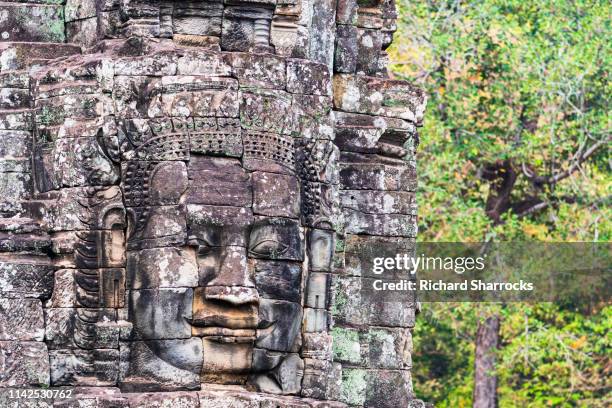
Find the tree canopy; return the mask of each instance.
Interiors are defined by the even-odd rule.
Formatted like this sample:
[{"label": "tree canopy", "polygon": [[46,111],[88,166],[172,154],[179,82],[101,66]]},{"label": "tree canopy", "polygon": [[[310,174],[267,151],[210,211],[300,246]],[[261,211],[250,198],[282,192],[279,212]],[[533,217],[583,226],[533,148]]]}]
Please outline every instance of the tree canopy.
[{"label": "tree canopy", "polygon": [[[398,0],[399,12],[398,30],[390,52],[393,76],[414,82],[428,91],[429,99],[419,150],[419,241],[462,241],[519,240],[608,242],[612,234],[610,134],[610,49],[612,42],[610,2],[570,0],[526,2],[521,0],[421,1]],[[500,407],[600,407],[612,405],[611,385],[612,309],[609,305],[510,304],[503,307],[466,304],[427,304],[415,329],[414,377],[417,396],[443,407],[471,407],[475,327],[487,316],[494,312],[502,317],[497,373]]]}]

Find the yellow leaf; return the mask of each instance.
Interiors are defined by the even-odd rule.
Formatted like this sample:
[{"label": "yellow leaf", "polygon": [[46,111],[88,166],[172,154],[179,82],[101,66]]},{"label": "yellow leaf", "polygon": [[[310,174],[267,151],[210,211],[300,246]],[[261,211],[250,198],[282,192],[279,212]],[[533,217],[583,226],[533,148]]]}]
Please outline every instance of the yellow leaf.
[{"label": "yellow leaf", "polygon": [[537,224],[536,225],[532,224],[527,224],[522,227],[523,232],[528,235],[530,236],[534,236],[534,237],[546,235],[548,231],[547,227],[545,225]]},{"label": "yellow leaf", "polygon": [[582,336],[582,337],[571,343],[570,347],[575,350],[580,348],[586,344],[587,340],[586,336]]}]

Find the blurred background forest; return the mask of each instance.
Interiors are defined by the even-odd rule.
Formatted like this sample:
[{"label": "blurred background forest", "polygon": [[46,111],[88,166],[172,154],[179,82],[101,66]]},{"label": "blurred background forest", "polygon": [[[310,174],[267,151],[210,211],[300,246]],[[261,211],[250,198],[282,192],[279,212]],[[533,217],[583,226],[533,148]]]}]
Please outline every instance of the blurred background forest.
[{"label": "blurred background forest", "polygon": [[[538,0],[410,1],[397,0],[399,11],[398,30],[390,52],[393,76],[413,82],[426,89],[430,97],[419,149],[419,241],[507,241],[516,240],[609,242],[612,234],[610,95],[611,2],[607,1]],[[488,330],[497,335],[495,363],[496,403],[501,407],[612,407],[612,307],[608,304],[501,304],[425,304],[414,334],[414,381],[416,395],[441,407],[469,407],[476,403],[474,393],[474,367],[477,338]]]}]

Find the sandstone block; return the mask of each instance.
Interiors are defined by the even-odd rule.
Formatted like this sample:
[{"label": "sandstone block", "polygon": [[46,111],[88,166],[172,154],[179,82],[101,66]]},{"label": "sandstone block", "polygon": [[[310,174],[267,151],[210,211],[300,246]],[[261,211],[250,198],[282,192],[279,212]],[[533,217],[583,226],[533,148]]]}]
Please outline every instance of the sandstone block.
[{"label": "sandstone block", "polygon": [[253,266],[255,277],[255,282],[260,296],[271,299],[285,300],[293,302],[300,302],[301,275],[302,271],[300,264],[273,261],[255,260]]},{"label": "sandstone block", "polygon": [[426,97],[423,91],[403,81],[340,74],[334,76],[334,106],[342,111],[400,118],[418,124],[422,123],[426,101]]},{"label": "sandstone block", "polygon": [[196,338],[181,340],[174,340],[138,341],[121,344],[121,376],[119,384],[123,392],[171,391],[200,389],[200,375],[203,353],[201,340]]},{"label": "sandstone block", "polygon": [[299,184],[297,177],[273,173],[257,172],[253,172],[253,210],[255,214],[281,217],[298,218],[300,211]]},{"label": "sandstone block", "polygon": [[409,406],[409,402],[414,398],[412,387],[412,379],[409,371],[373,370],[368,370],[366,376],[366,389],[364,403],[364,407],[373,408],[394,408],[398,406]]},{"label": "sandstone block", "polygon": [[76,292],[74,274],[74,270],[70,269],[63,269],[55,272],[54,277],[53,293],[51,297],[44,306],[47,308],[71,308],[76,307]]},{"label": "sandstone block", "polygon": [[303,237],[300,227],[300,223],[296,220],[286,218],[256,217],[256,220],[251,230],[249,242],[249,256],[256,258],[278,260],[302,261],[304,256]]},{"label": "sandstone block", "polygon": [[42,341],[44,336],[44,323],[42,305],[40,300],[36,299],[6,299],[0,298],[0,341],[12,340],[15,341]]},{"label": "sandstone block", "polygon": [[309,261],[310,261],[309,269],[313,271],[321,271],[326,272],[331,270],[331,265],[335,246],[334,237],[334,232],[330,230],[314,229],[309,231],[308,238]]},{"label": "sandstone block", "polygon": [[59,5],[44,4],[21,4],[11,2],[0,5],[0,15],[3,15],[1,41],[21,41],[44,42],[64,42],[64,24],[63,7]]},{"label": "sandstone block", "polygon": [[194,287],[198,285],[198,269],[194,252],[187,249],[171,248],[155,248],[138,251],[132,251],[128,252],[127,270],[127,288],[132,289],[166,288],[177,287]]},{"label": "sandstone block", "polygon": [[0,296],[10,298],[48,298],[51,294],[53,286],[53,275],[54,267],[48,264],[33,262],[15,261],[4,259],[0,261]]},{"label": "sandstone block", "polygon": [[191,327],[187,320],[192,318],[193,289],[183,288],[165,288],[163,289],[148,289],[132,290],[128,291],[129,313],[129,319],[134,325],[134,338],[149,340],[191,338]]},{"label": "sandstone block", "polygon": [[20,341],[11,341],[0,341],[0,364],[3,368],[0,372],[0,387],[37,387],[49,385],[49,356],[46,345],[42,342]]},{"label": "sandstone block", "polygon": [[191,204],[222,205],[227,206],[246,207],[250,207],[253,201],[252,192],[251,178],[247,172],[240,166],[240,161],[233,159],[199,156],[192,156],[188,166],[189,177],[192,183],[186,195],[186,203]]},{"label": "sandstone block", "polygon": [[331,82],[328,70],[326,65],[308,62],[301,60],[295,60],[289,59],[287,62],[287,91],[291,93],[322,95],[331,95]]},{"label": "sandstone block", "polygon": [[200,406],[197,394],[184,392],[175,392],[171,393],[154,393],[136,394],[129,397],[129,402],[130,408],[199,408]]},{"label": "sandstone block", "polygon": [[263,323],[265,328],[259,329],[256,344],[257,347],[278,351],[291,351],[293,347],[300,330],[302,313],[302,309],[300,305],[295,303],[277,300],[260,299],[259,306],[259,318],[261,323]]},{"label": "sandstone block", "polygon": [[284,59],[270,54],[257,54],[235,53],[230,56],[233,75],[238,78],[241,87],[252,87],[284,90],[287,82],[287,75]]},{"label": "sandstone block", "polygon": [[116,384],[118,378],[119,366],[119,352],[115,349],[98,349],[94,350],[51,350],[49,354],[51,381],[51,385],[58,386],[64,385],[105,386],[112,386]]}]

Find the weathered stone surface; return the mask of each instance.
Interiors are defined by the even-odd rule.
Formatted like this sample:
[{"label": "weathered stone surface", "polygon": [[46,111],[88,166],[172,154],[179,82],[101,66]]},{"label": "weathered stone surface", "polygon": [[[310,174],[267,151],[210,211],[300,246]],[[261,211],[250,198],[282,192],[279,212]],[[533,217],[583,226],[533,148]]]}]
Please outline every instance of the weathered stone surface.
[{"label": "weathered stone surface", "polygon": [[51,385],[59,386],[64,385],[105,386],[111,386],[116,384],[118,378],[119,358],[119,352],[115,349],[97,349],[95,350],[51,350],[49,353],[49,359],[51,379]]},{"label": "weathered stone surface", "polygon": [[65,0],[65,8],[64,12],[65,16],[65,21],[70,21],[79,20],[96,16],[96,0]]},{"label": "weathered stone surface", "polygon": [[253,262],[253,267],[255,275],[255,282],[261,297],[272,299],[285,300],[293,302],[299,302],[301,293],[301,265],[275,261],[257,260]]},{"label": "weathered stone surface", "polygon": [[238,392],[234,393],[211,390],[205,390],[198,393],[200,404],[199,408],[216,408],[224,404],[238,408],[260,408],[260,398],[255,396],[241,395]]},{"label": "weathered stone surface", "polygon": [[306,63],[302,60],[295,60],[289,59],[287,62],[287,91],[293,93],[302,94],[325,95],[331,94],[331,83],[329,73],[325,64]]},{"label": "weathered stone surface", "polygon": [[47,308],[44,310],[45,316],[45,339],[50,349],[75,349],[80,347],[88,349],[99,348],[114,348],[118,347],[119,327],[113,322],[117,319],[115,309],[105,308]]},{"label": "weathered stone surface", "polygon": [[[67,188],[38,195],[39,200],[30,200],[26,206],[31,214],[36,217],[43,226],[51,232],[69,231],[104,230],[119,230],[125,223],[125,211],[122,207],[121,191],[116,185],[105,188],[91,190],[87,188]],[[111,248],[100,248],[101,252],[112,253]],[[123,246],[123,242],[115,244]],[[124,258],[120,254],[117,258]],[[123,238],[123,232],[119,234]],[[109,260],[115,258],[110,256]]]},{"label": "weathered stone surface", "polygon": [[0,90],[0,109],[24,109],[32,107],[32,102],[30,93],[28,90],[19,88],[13,88],[9,86],[3,86]]},{"label": "weathered stone surface", "polygon": [[308,358],[304,360],[305,367],[301,395],[307,397],[321,399],[338,399],[338,389],[341,379],[341,367],[339,363],[333,363],[328,360],[321,360]]},{"label": "weathered stone surface", "polygon": [[216,53],[206,50],[199,50],[191,50],[179,58],[177,64],[177,75],[200,75],[223,76],[230,76],[232,72],[232,64],[226,54]]},{"label": "weathered stone surface", "polygon": [[287,82],[285,60],[275,56],[267,54],[232,53],[231,57],[232,71],[235,76],[239,77],[240,87],[252,87],[284,90]]},{"label": "weathered stone surface", "polygon": [[[0,224],[0,343],[45,345],[52,351],[36,373],[24,370],[20,363],[31,365],[32,353],[5,353],[10,365],[8,377],[1,369],[0,384],[82,386],[74,399],[53,402],[59,406],[129,407],[140,406],[308,408],[350,406],[408,405],[412,398],[410,382],[410,333],[416,309],[413,294],[389,300],[371,291],[374,276],[368,263],[369,250],[397,243],[400,251],[414,250],[417,126],[421,124],[426,96],[408,83],[388,79],[386,51],[396,27],[394,1],[273,1],[145,2],[141,0],[34,0],[2,3],[0,10],[22,11],[25,18],[9,13],[0,32],[0,194],[9,198],[0,204],[1,215],[13,218]],[[48,24],[62,26],[52,39]],[[202,389],[199,393],[158,392]],[[37,41],[65,41],[79,45]]]},{"label": "weathered stone surface", "polygon": [[344,208],[350,209],[367,213],[394,214],[403,214],[416,215],[417,210],[417,206],[414,193],[410,192],[351,190],[343,190],[339,192],[341,204]]},{"label": "weathered stone surface", "polygon": [[9,2],[0,6],[0,11],[2,27],[0,34],[1,41],[63,42],[65,38],[64,35],[64,28],[63,7],[56,5],[17,4]]},{"label": "weathered stone surface", "polygon": [[251,176],[240,166],[240,162],[235,159],[231,159],[200,156],[193,156],[189,163],[189,179],[199,181],[191,186],[186,196],[186,202],[189,204],[200,204],[245,207],[250,207],[253,201],[253,194]]},{"label": "weathered stone surface", "polygon": [[5,130],[31,130],[33,126],[33,116],[32,111],[28,110],[20,110],[16,111],[8,110],[0,110],[0,129]]},{"label": "weathered stone surface", "polygon": [[[248,130],[279,133],[288,125],[290,118],[291,95],[281,91],[271,90],[248,89],[241,91],[240,106],[240,116],[242,126]],[[273,151],[278,154],[283,152]],[[280,162],[279,157],[276,162]]]},{"label": "weathered stone surface", "polygon": [[298,221],[285,218],[278,218],[256,217],[256,220],[252,227],[249,242],[249,255],[255,258],[260,258],[276,260],[286,260],[299,261],[303,260],[304,253],[302,233]]},{"label": "weathered stone surface", "polygon": [[[128,209],[128,226],[134,231],[133,235],[128,237],[128,249],[134,250],[168,246],[180,246],[184,244],[187,237],[186,214],[186,209],[184,205],[176,205],[172,206],[159,206],[143,208],[132,208]],[[139,217],[143,216],[144,220]]]},{"label": "weathered stone surface", "polygon": [[279,351],[291,351],[299,332],[302,313],[302,309],[299,304],[278,300],[261,299],[259,303],[259,317],[260,323],[258,331],[258,338],[256,344],[259,347]]},{"label": "weathered stone surface", "polygon": [[175,392],[173,393],[158,393],[136,394],[129,397],[129,404],[130,408],[168,408],[172,407],[179,408],[199,408],[200,406],[197,394],[185,392]]},{"label": "weathered stone surface", "polygon": [[332,286],[334,289],[334,297],[331,311],[336,321],[341,324],[362,325],[366,323],[368,316],[368,312],[362,306],[361,292],[362,284],[360,278],[334,276]]},{"label": "weathered stone surface", "polygon": [[[346,238],[344,251],[345,265],[343,273],[347,275],[360,276],[378,279],[381,279],[381,275],[375,272],[374,263],[373,259],[377,257],[393,257],[406,255],[407,256],[414,255],[415,251],[416,243],[413,238],[409,238],[399,239],[391,237],[383,237],[350,235]],[[388,268],[385,272],[382,278],[391,279],[405,279],[409,277],[409,272],[404,269],[392,269]]]},{"label": "weathered stone surface", "polygon": [[342,380],[340,392],[340,401],[344,402],[349,405],[363,406],[366,400],[366,392],[368,384],[367,381],[367,372],[365,369],[357,368],[351,368],[343,367],[342,374]]},{"label": "weathered stone surface", "polygon": [[195,239],[203,242],[212,247],[217,246],[240,246],[247,247],[248,237],[248,228],[253,222],[253,218],[251,210],[247,208],[220,206],[197,205],[187,204],[189,235],[189,239]]},{"label": "weathered stone surface", "polygon": [[334,71],[340,73],[355,73],[357,66],[357,60],[358,46],[357,41],[358,31],[356,27],[349,25],[337,25],[336,42],[334,58]]},{"label": "weathered stone surface", "polygon": [[213,337],[206,337],[202,339],[204,356],[202,370],[205,379],[215,380],[218,374],[220,377],[225,373],[232,374],[243,374],[250,371],[252,362],[252,342],[237,342],[233,343],[227,342],[219,342]]},{"label": "weathered stone surface", "polygon": [[49,386],[49,356],[46,345],[42,342],[22,341],[0,341],[0,369],[0,387],[6,387]]},{"label": "weathered stone surface", "polygon": [[111,185],[117,182],[119,178],[118,170],[108,158],[103,151],[96,140],[92,138],[66,139],[59,140],[48,150],[37,147],[35,166],[39,175],[37,179],[46,181],[37,183],[41,191],[46,191],[63,187],[73,187],[89,185]]},{"label": "weathered stone surface", "polygon": [[124,75],[128,76],[149,75],[153,76],[176,75],[177,67],[177,56],[173,53],[158,53],[152,56],[140,57],[126,58],[115,61],[115,75],[120,76]]},{"label": "weathered stone surface", "polygon": [[178,161],[163,162],[154,167],[151,172],[150,179],[149,193],[150,205],[156,206],[169,205],[174,205],[178,204],[183,194],[187,189],[188,183],[187,169],[185,163]]},{"label": "weathered stone surface", "polygon": [[169,391],[189,389],[200,389],[200,372],[202,365],[202,343],[200,339],[193,338],[184,340],[160,340],[154,341],[122,343],[121,348],[121,377],[118,384],[122,390],[130,392],[157,391]]},{"label": "weathered stone surface", "polygon": [[333,344],[333,353],[334,361],[356,365],[360,365],[364,364],[364,353],[360,339],[360,334],[358,329],[337,327],[332,328]]},{"label": "weathered stone surface", "polygon": [[191,328],[187,320],[192,318],[192,311],[193,293],[192,289],[182,288],[165,288],[161,289],[149,289],[129,290],[128,296],[130,320],[134,326],[134,338],[150,340],[161,339],[178,339],[191,337]]},{"label": "weathered stone surface", "polygon": [[43,311],[41,301],[37,299],[4,299],[0,298],[0,341],[6,341],[10,340],[19,341],[42,341],[44,336],[44,328]]},{"label": "weathered stone surface", "polygon": [[53,288],[53,275],[54,267],[47,263],[36,263],[34,259],[28,260],[29,261],[4,259],[0,259],[0,291],[1,297],[14,298],[47,298],[51,295]]},{"label": "weathered stone surface", "polygon": [[340,165],[339,175],[343,188],[350,190],[386,190],[415,191],[416,187],[416,169],[411,165],[397,166],[374,163],[345,163]]},{"label": "weathered stone surface", "polygon": [[383,236],[410,237],[415,237],[417,232],[416,216],[412,215],[396,214],[370,214],[359,211],[346,210],[345,215],[346,229],[347,233],[358,234],[365,234]]},{"label": "weathered stone surface", "polygon": [[247,265],[247,258],[246,249],[240,246],[208,247],[202,244],[198,251],[199,283],[210,287],[223,288],[227,288],[231,291],[234,288],[250,288],[254,287],[253,281]]},{"label": "weathered stone surface", "polygon": [[333,346],[334,361],[359,366],[389,369],[411,369],[410,353],[412,349],[412,342],[410,333],[408,329],[395,329],[379,327],[378,328],[360,329],[334,327],[331,331],[334,339]]},{"label": "weathered stone surface", "polygon": [[67,41],[87,47],[91,47],[96,45],[98,38],[97,32],[98,28],[98,19],[94,17],[70,22],[66,22],[66,35]]},{"label": "weathered stone surface", "polygon": [[12,43],[4,43],[0,41],[0,70],[5,71],[23,69],[31,65],[43,65],[47,60],[81,53],[80,47],[71,44],[45,43],[22,42]]},{"label": "weathered stone surface", "polygon": [[409,329],[371,328],[364,337],[364,339],[368,346],[368,366],[378,368],[401,369],[407,369],[411,368],[412,338]]},{"label": "weathered stone surface", "polygon": [[64,269],[54,272],[54,279],[53,292],[51,298],[46,302],[45,307],[48,308],[71,308],[76,307],[76,291],[74,275],[74,270],[68,269]]},{"label": "weathered stone surface", "polygon": [[330,271],[335,244],[334,239],[334,232],[329,230],[313,229],[309,231],[308,240],[308,251],[310,263],[309,269],[313,271]]},{"label": "weathered stone surface", "polygon": [[181,287],[194,287],[198,285],[198,269],[194,252],[188,249],[170,248],[156,248],[139,251],[132,251],[128,252],[127,270],[127,288],[134,289],[164,288]]},{"label": "weathered stone surface", "polygon": [[422,121],[427,97],[421,90],[405,82],[369,77],[340,74],[334,76],[334,106],[341,111],[402,118],[419,125]]},{"label": "weathered stone surface", "polygon": [[367,383],[365,393],[364,407],[371,408],[394,408],[398,406],[408,406],[409,402],[413,399],[412,380],[409,371],[370,370],[369,370],[366,375],[366,381]]},{"label": "weathered stone surface", "polygon": [[5,158],[16,157],[26,157],[30,154],[31,144],[31,139],[32,137],[30,132],[20,131],[6,131],[2,130],[0,133],[0,156]]},{"label": "weathered stone surface", "polygon": [[195,294],[193,306],[193,325],[197,327],[200,326],[219,327],[233,329],[247,329],[251,330],[257,327],[258,321],[257,310],[253,302],[237,303],[215,301],[215,299],[207,299],[205,287],[195,288]]},{"label": "weathered stone surface", "polygon": [[266,375],[256,375],[250,379],[250,383],[253,384],[258,391],[275,394],[295,394],[300,393],[304,367],[304,361],[296,354],[290,354],[280,358],[280,362],[276,364],[271,373]]},{"label": "weathered stone surface", "polygon": [[294,218],[298,218],[300,210],[300,202],[298,182],[297,177],[280,174],[260,172],[253,172],[253,210],[255,214],[262,215]]},{"label": "weathered stone surface", "polygon": [[335,340],[332,336],[324,332],[322,333],[303,333],[303,343],[301,353],[302,357],[306,359],[328,360],[331,361],[332,351],[332,345]]},{"label": "weathered stone surface", "polygon": [[305,308],[304,309],[303,331],[308,333],[317,332],[326,332],[328,329],[328,313],[325,309]]},{"label": "weathered stone surface", "polygon": [[107,408],[129,408],[128,399],[120,393],[119,389],[114,387],[82,386],[73,388],[72,397],[62,399],[58,398],[53,401],[53,407],[60,408],[79,408],[84,407]]},{"label": "weathered stone surface", "polygon": [[336,2],[331,0],[323,0],[312,9],[312,20],[309,33],[309,55],[310,59],[327,65],[331,71],[333,58],[335,33],[335,21],[334,16],[335,14]]},{"label": "weathered stone surface", "polygon": [[3,172],[0,175],[0,194],[3,198],[2,202],[0,202],[0,214],[5,213],[11,216],[22,211],[21,201],[24,200],[30,196],[32,189],[32,181],[30,175],[27,173]]}]

